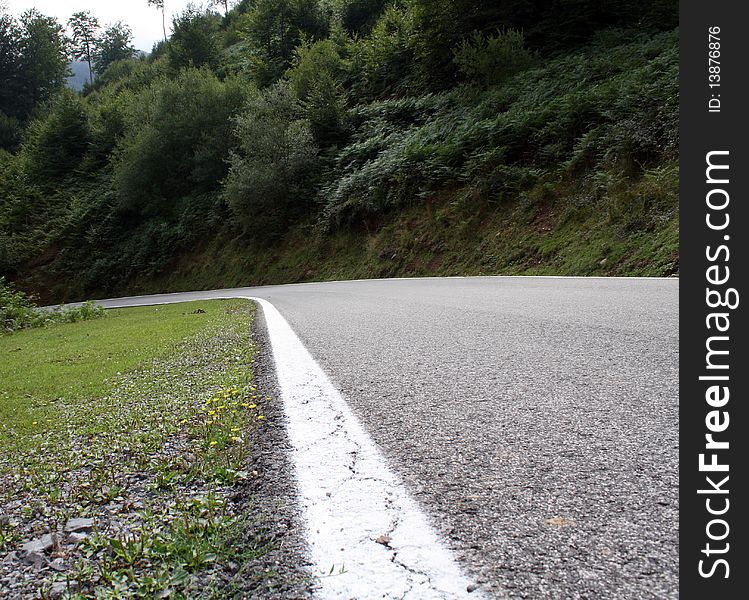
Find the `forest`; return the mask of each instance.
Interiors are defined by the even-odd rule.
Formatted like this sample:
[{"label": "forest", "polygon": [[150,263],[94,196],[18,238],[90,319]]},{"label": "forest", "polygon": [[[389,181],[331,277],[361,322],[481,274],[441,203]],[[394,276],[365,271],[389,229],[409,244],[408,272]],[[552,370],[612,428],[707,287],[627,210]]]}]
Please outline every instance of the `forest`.
[{"label": "forest", "polygon": [[[0,4],[0,275],[44,301],[57,302],[128,293],[349,278],[477,274],[678,275],[678,2],[672,0],[242,0],[190,6],[164,26],[164,38],[148,53],[136,52],[127,23],[100,27],[89,13],[78,13],[66,24],[33,10],[16,17]],[[89,82],[80,94],[64,86],[72,58],[90,66]],[[157,0],[153,19],[161,19]]]}]

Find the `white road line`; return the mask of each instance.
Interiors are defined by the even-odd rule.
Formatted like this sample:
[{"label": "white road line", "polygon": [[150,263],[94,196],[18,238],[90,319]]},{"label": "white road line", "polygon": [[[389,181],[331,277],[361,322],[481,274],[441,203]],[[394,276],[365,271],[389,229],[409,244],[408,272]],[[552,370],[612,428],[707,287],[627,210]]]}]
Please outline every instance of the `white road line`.
[{"label": "white road line", "polygon": [[[467,588],[471,582],[462,575],[451,553],[442,543],[337,390],[276,308],[266,300],[251,297],[262,307],[270,339],[292,447],[291,458],[295,467],[312,560],[320,585],[317,596],[324,599],[381,598],[447,599],[478,596],[478,592],[468,593]],[[389,544],[377,543],[381,535],[390,538]]]}]

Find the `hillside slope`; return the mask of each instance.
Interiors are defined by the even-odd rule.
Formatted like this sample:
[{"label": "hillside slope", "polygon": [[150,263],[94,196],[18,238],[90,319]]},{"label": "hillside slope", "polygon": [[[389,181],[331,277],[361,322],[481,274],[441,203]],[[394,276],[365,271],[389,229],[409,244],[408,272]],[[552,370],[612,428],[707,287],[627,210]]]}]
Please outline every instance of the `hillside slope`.
[{"label": "hillside slope", "polygon": [[[285,71],[250,43],[263,13],[242,4],[222,21],[214,13],[186,12],[169,43],[146,59],[115,62],[84,97],[62,93],[29,127],[17,153],[0,152],[0,271],[47,302],[148,291],[165,291],[330,279],[436,275],[517,274],[670,276],[678,273],[678,30],[661,31],[655,26],[604,27],[586,38],[549,38],[541,25],[525,35],[512,29],[468,33],[445,42],[450,53],[428,36],[434,25],[419,0],[384,8],[363,33],[305,23],[317,38],[295,42]],[[439,77],[430,61],[448,65]]]}]

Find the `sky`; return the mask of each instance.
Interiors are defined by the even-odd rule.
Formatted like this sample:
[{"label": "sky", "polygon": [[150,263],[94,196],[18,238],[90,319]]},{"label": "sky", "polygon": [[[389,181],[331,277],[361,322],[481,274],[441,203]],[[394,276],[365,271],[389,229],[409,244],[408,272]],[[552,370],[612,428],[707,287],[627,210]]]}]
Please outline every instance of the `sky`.
[{"label": "sky", "polygon": [[[140,50],[150,51],[155,43],[163,38],[160,10],[148,5],[147,0],[4,0],[11,13],[18,15],[33,7],[45,15],[56,17],[62,24],[66,24],[69,17],[75,12],[89,11],[96,16],[102,26],[121,20],[129,25],[134,34],[133,45]],[[189,4],[191,0],[165,0],[167,19],[167,34],[170,34],[171,15],[180,12]],[[202,2],[192,0],[195,5]]]}]

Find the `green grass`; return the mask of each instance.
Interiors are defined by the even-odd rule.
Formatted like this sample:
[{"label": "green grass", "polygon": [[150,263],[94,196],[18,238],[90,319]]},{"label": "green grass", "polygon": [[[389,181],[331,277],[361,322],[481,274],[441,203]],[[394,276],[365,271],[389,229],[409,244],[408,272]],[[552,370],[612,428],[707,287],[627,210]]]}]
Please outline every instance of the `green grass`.
[{"label": "green grass", "polygon": [[[243,300],[217,300],[113,311],[102,320],[49,326],[45,329],[25,330],[1,338],[0,401],[4,428],[0,429],[0,513],[9,518],[0,527],[0,552],[12,550],[44,531],[57,531],[68,568],[63,573],[23,571],[27,589],[45,594],[55,580],[68,582],[80,591],[73,598],[152,598],[169,588],[173,597],[223,597],[223,585],[241,585],[272,574],[253,563],[267,552],[267,542],[249,531],[255,526],[245,509],[252,441],[263,432],[265,397],[253,383],[256,348],[251,336],[255,306]],[[82,542],[69,541],[60,529],[72,517],[91,517],[96,524],[93,534]],[[226,570],[230,560],[243,567],[238,574]]]},{"label": "green grass", "polygon": [[205,327],[215,323],[219,311],[191,314],[206,302],[111,310],[105,319],[50,326],[42,329],[27,330],[0,337],[0,444],[8,444],[13,436],[17,443],[30,433],[43,428],[49,430],[61,425],[55,403],[89,400],[89,409],[95,413],[99,406],[90,400],[104,394],[112,385],[112,379],[119,374],[129,372],[143,363],[171,352],[178,343]]}]

